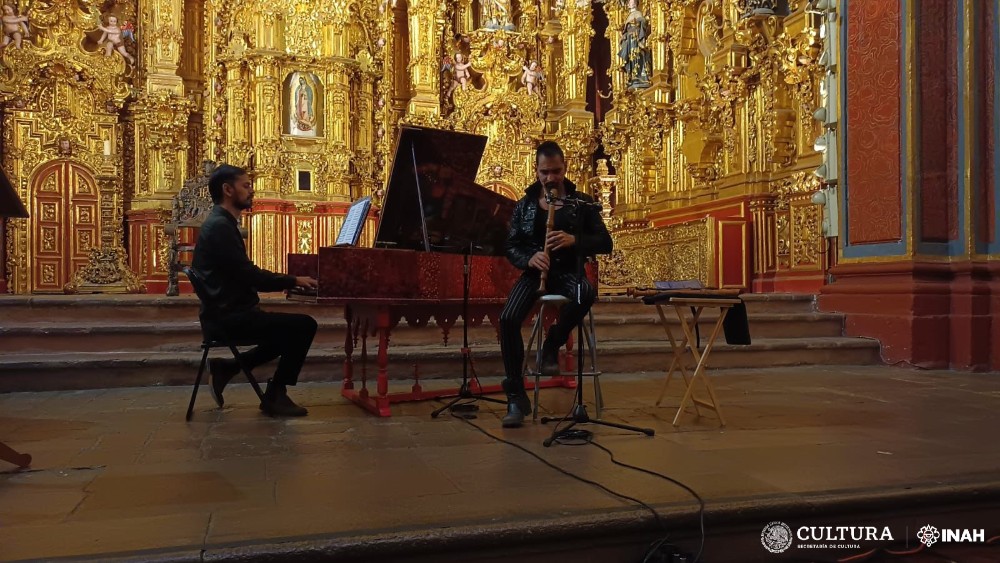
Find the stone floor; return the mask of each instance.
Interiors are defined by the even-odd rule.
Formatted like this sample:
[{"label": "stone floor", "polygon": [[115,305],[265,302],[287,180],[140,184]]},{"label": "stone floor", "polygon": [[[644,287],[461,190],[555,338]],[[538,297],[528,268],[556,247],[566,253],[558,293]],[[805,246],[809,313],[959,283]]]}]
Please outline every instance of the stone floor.
[{"label": "stone floor", "polygon": [[[687,492],[660,479],[611,464],[606,453],[594,447],[542,446],[551,425],[531,424],[516,430],[500,429],[501,406],[485,403],[476,420],[428,417],[438,402],[395,405],[393,418],[378,419],[341,399],[334,384],[303,384],[292,392],[311,412],[305,419],[276,420],[261,416],[246,384],[229,389],[226,409],[216,409],[208,393],[201,393],[193,422],[183,422],[190,388],[137,388],[0,395],[0,439],[35,458],[30,471],[0,466],[0,557],[12,560],[138,553],[189,553],[191,560],[223,559],[233,550],[262,549],[296,540],[350,543],[352,538],[431,534],[468,527],[481,529],[598,516],[647,517],[642,508],[564,475],[494,437],[511,440],[557,466],[653,505],[666,520],[692,531],[698,506]],[[605,419],[655,428],[655,438],[588,424],[598,443],[613,450],[618,459],[679,479],[704,497],[709,528],[705,561],[722,547],[713,543],[712,523],[742,511],[757,534],[773,515],[747,509],[768,505],[788,514],[823,514],[824,503],[925,492],[946,498],[972,494],[995,499],[1000,488],[1000,450],[996,446],[996,423],[1000,397],[1000,375],[867,367],[835,366],[719,371],[712,375],[729,425],[720,429],[714,418],[685,415],[678,429],[670,424],[679,400],[678,386],[662,408],[653,405],[662,376],[638,374],[604,376]],[[543,409],[561,415],[572,405],[571,390],[543,390]],[[990,537],[1000,534],[1000,511],[978,525]],[[758,541],[744,561],[771,560]],[[915,544],[915,529],[907,525],[909,546]]]}]

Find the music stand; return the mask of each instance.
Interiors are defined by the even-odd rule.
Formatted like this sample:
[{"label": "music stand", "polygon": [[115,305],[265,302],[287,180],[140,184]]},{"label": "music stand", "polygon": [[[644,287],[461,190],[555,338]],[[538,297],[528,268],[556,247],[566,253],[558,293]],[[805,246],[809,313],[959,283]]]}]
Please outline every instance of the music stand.
[{"label": "music stand", "polygon": [[[436,419],[444,410],[459,411],[477,411],[479,406],[471,404],[471,401],[481,400],[505,405],[507,401],[473,393],[470,385],[469,372],[471,368],[474,375],[476,370],[472,364],[471,351],[468,334],[469,320],[468,306],[471,278],[470,255],[474,246],[470,244],[468,251],[464,253],[463,282],[463,345],[462,349],[463,371],[462,382],[457,394],[451,397],[447,396],[441,399],[451,399],[451,401],[432,412],[431,417]],[[459,401],[470,401],[459,405]]]},{"label": "music stand", "polygon": [[[463,256],[463,345],[462,349],[463,369],[462,383],[457,395],[441,397],[452,400],[433,412],[432,418],[438,417],[444,410],[459,411],[474,411],[479,409],[470,402],[479,400],[506,405],[506,401],[473,393],[469,376],[470,369],[478,381],[472,360],[468,332],[470,320],[469,307],[471,279],[471,258],[472,254],[485,255],[503,254],[507,228],[514,204],[512,200],[493,192],[475,192],[475,197],[466,196],[464,187],[453,186],[451,191],[454,196],[449,205],[451,220],[447,222],[447,234],[436,238],[433,249],[446,252],[450,251],[458,244],[462,244]],[[441,233],[440,221],[437,228],[431,232]],[[459,401],[470,401],[458,405]]]},{"label": "music stand", "polygon": [[[542,417],[541,422],[544,424],[554,420],[560,423],[564,421],[571,421],[567,427],[560,428],[558,423],[549,437],[542,442],[545,447],[549,447],[561,435],[567,433],[575,426],[579,424],[594,424],[642,433],[648,436],[653,436],[656,432],[652,429],[606,421],[589,417],[583,399],[583,334],[582,319],[576,328],[577,336],[577,378],[576,403],[570,412],[565,417]],[[549,204],[554,205],[555,200],[562,201],[564,205],[577,205],[576,220],[576,232],[580,233],[582,229],[583,208],[594,204],[590,202],[575,198],[554,198]],[[576,298],[579,305],[581,301],[585,259],[581,245],[575,245],[577,265]]]}]

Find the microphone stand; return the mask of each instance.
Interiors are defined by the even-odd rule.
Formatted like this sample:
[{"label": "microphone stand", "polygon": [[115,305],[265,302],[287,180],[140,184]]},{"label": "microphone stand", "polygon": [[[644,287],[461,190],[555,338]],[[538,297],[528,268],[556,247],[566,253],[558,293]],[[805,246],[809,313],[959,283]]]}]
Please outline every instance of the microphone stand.
[{"label": "microphone stand", "polygon": [[[577,374],[576,403],[569,414],[563,417],[542,417],[541,421],[543,424],[553,421],[559,422],[570,421],[569,425],[561,429],[558,423],[549,438],[543,441],[543,446],[548,447],[560,437],[568,432],[575,426],[579,424],[594,424],[642,433],[648,436],[654,436],[654,429],[646,428],[589,418],[583,399],[583,347],[584,343],[583,334],[583,324],[586,316],[576,326],[577,338]],[[582,234],[582,225],[585,208],[600,206],[574,198],[556,198],[567,204],[576,206],[576,232],[578,236]],[[575,245],[577,263],[576,298],[577,305],[582,305],[582,292],[584,273],[584,258],[581,244]]]},{"label": "microphone stand", "polygon": [[[485,396],[473,394],[470,386],[469,375],[470,367],[474,375],[476,371],[472,365],[471,350],[469,346],[469,313],[468,308],[471,279],[470,266],[470,257],[473,245],[471,244],[463,251],[463,302],[462,306],[463,326],[463,345],[462,349],[463,369],[462,383],[458,393],[449,403],[432,412],[431,417],[436,419],[444,410],[459,411],[477,411],[479,406],[467,403],[461,405],[455,404],[460,401],[467,400],[480,400],[498,403],[506,405],[507,401]],[[446,399],[450,397],[442,397]]]}]

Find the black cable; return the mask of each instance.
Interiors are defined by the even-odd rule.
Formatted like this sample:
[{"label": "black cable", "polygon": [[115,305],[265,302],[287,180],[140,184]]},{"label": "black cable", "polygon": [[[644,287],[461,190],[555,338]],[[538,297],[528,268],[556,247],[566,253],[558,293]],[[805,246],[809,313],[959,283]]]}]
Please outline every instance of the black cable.
[{"label": "black cable", "polygon": [[[609,454],[610,459],[614,464],[647,474],[661,478],[670,482],[689,492],[699,503],[700,544],[699,549],[692,563],[696,563],[700,560],[704,550],[705,538],[704,510],[705,506],[704,501],[697,492],[687,485],[680,481],[657,472],[642,467],[636,466],[622,462],[616,459],[613,451],[590,439],[589,443],[594,446]],[[657,545],[651,548],[643,562],[647,561],[652,554],[660,547]],[[665,537],[659,542],[662,544],[668,539]]]},{"label": "black cable", "polygon": [[552,463],[530,450],[518,444],[495,435],[469,420],[460,416],[454,416],[464,422],[483,434],[497,441],[514,447],[524,452],[538,460],[549,467],[556,470],[561,473],[579,481],[596,487],[616,497],[636,503],[650,512],[653,516],[659,528],[666,532],[667,528],[656,510],[646,503],[640,500],[615,491],[595,481],[577,475]]},{"label": "black cable", "polygon": [[[571,419],[574,411],[577,405],[576,403],[577,393],[581,393],[581,390],[577,388],[578,389],[574,389],[573,400],[571,404],[569,412],[561,419],[557,422],[551,434],[554,443],[563,443],[561,440],[561,435],[559,431],[559,426],[564,422]],[[574,432],[567,433],[565,429],[561,434],[574,434]],[[589,432],[584,430],[574,431],[577,432]],[[538,406],[536,403],[535,407],[537,410]]]}]

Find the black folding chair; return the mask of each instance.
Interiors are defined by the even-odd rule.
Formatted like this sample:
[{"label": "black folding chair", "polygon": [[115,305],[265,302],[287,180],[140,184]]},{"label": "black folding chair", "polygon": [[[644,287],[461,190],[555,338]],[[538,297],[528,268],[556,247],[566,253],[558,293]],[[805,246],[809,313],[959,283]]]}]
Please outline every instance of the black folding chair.
[{"label": "black folding chair", "polygon": [[[197,394],[208,360],[210,350],[216,348],[228,348],[231,352],[259,398],[263,399],[263,393],[251,371],[241,360],[238,346],[249,346],[258,344],[258,342],[240,341],[234,341],[227,338],[224,334],[220,334],[221,329],[214,329],[210,332],[202,323],[203,341],[201,345],[203,354],[186,415],[186,420],[190,421],[195,403]],[[190,267],[184,267],[183,271],[187,276],[199,299],[202,303],[206,303],[206,292],[203,281],[199,274]]]}]

